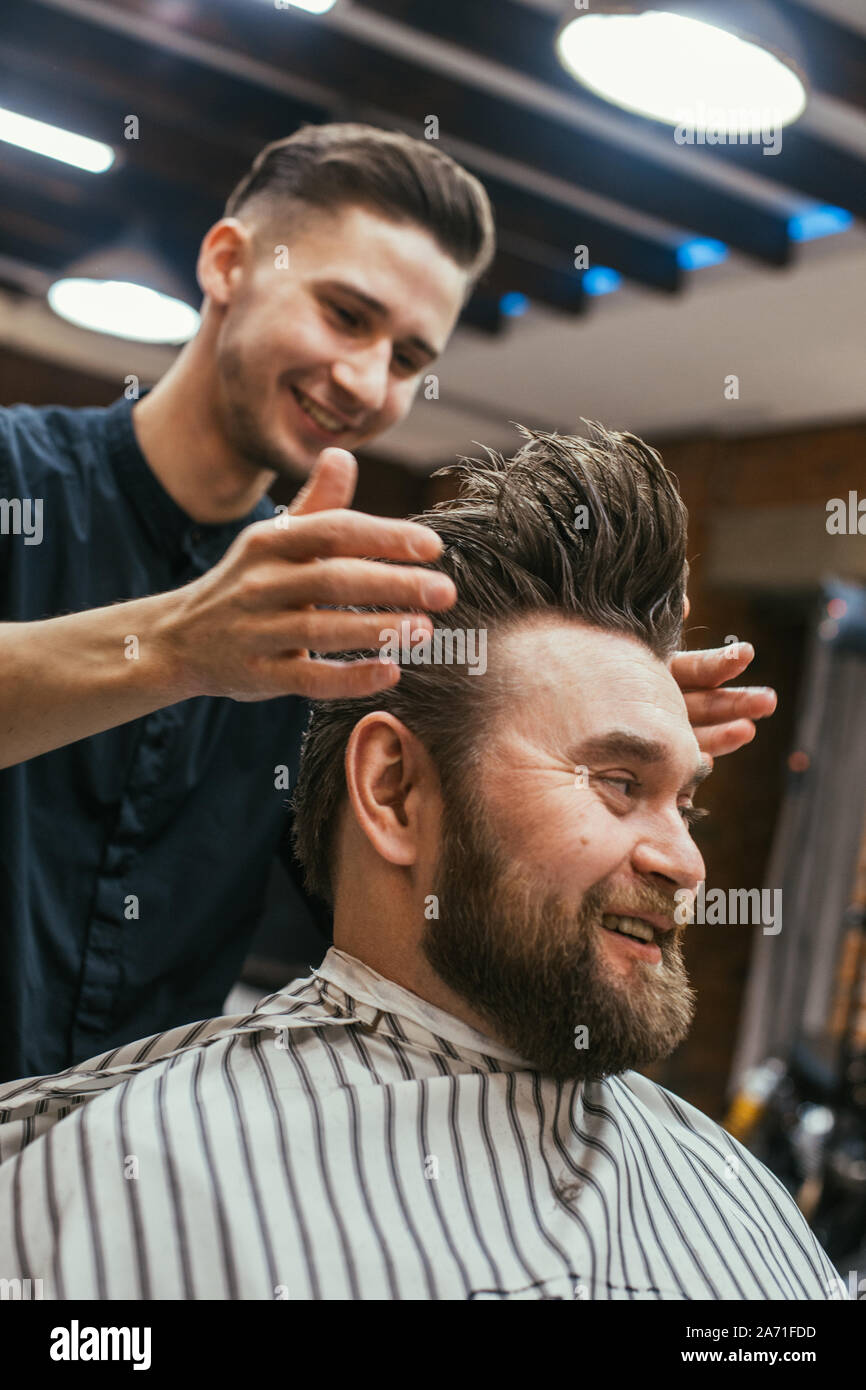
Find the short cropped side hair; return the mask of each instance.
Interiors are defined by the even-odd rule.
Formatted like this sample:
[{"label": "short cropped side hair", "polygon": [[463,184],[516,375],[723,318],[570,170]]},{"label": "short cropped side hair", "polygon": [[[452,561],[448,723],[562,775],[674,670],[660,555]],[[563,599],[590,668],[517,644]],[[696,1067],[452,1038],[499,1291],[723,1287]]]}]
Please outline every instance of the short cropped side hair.
[{"label": "short cropped side hair", "polygon": [[424,228],[474,283],[489,266],[495,251],[494,217],[488,197],[480,181],[431,142],[359,123],[305,125],[290,136],[267,144],[229,196],[223,215],[235,218],[252,204],[277,207],[285,203],[331,211],[355,204],[371,208],[396,221],[410,221]]},{"label": "short cropped side hair", "polygon": [[[436,628],[499,632],[527,617],[575,618],[597,628],[633,637],[666,662],[680,645],[688,567],[686,555],[687,513],[674,480],[655,451],[632,434],[611,432],[587,420],[588,439],[520,428],[527,441],[511,459],[489,450],[483,459],[464,459],[442,472],[459,475],[460,495],[412,519],[435,529],[444,541],[444,553],[427,568],[442,570],[454,580],[458,595],[456,606],[433,618]],[[477,764],[491,718],[507,707],[508,691],[489,673],[474,677],[466,665],[403,664],[399,682],[388,690],[362,698],[315,702],[302,750],[299,779],[294,798],[294,845],[311,891],[333,904],[336,832],[346,795],[345,752],[353,728],[369,711],[390,711],[421,741],[437,768],[444,796],[465,793],[468,776]]]}]

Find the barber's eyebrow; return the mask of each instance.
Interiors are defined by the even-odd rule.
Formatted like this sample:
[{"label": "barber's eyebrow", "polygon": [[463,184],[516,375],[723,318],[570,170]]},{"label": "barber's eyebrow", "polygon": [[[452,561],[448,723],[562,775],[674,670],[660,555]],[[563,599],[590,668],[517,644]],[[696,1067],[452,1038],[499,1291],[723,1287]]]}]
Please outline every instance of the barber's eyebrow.
[{"label": "barber's eyebrow", "polygon": [[[604,734],[588,738],[572,752],[570,759],[576,765],[592,762],[622,758],[638,762],[646,766],[663,762],[668,758],[668,749],[663,743],[624,729],[613,729]],[[712,768],[710,762],[702,759],[694,768],[691,775],[680,788],[680,795],[695,789],[710,775]]]},{"label": "barber's eyebrow", "polygon": [[[327,281],[329,287],[347,294],[354,298],[378,318],[386,318],[390,315],[387,306],[349,282],[338,280]],[[415,346],[429,358],[434,359],[440,355],[439,351],[418,335],[412,335],[406,340],[409,345]]]}]

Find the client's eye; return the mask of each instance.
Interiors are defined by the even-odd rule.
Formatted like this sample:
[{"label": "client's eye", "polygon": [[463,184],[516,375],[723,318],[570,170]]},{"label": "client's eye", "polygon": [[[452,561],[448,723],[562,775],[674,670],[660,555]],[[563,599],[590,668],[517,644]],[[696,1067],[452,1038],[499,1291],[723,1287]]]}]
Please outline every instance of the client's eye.
[{"label": "client's eye", "polygon": [[600,776],[596,779],[607,785],[624,789],[622,794],[629,798],[631,794],[631,789],[637,787],[638,783],[632,779],[621,777]]},{"label": "client's eye", "polygon": [[678,808],[683,819],[689,828],[693,827],[697,822],[705,818],[710,812],[705,808],[700,808],[696,807],[691,804],[686,804]]}]

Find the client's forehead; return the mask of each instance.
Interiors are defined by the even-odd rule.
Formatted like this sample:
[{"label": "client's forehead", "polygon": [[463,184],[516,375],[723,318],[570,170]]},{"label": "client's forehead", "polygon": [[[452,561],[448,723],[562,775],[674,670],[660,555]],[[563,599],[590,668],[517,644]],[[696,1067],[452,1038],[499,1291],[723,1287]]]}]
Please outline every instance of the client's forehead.
[{"label": "client's forehead", "polygon": [[490,637],[489,669],[505,697],[506,722],[514,731],[548,745],[601,735],[612,728],[628,728],[645,738],[660,740],[684,757],[694,760],[696,745],[681,692],[665,664],[640,642],[623,634],[597,629],[575,620],[542,617],[528,619]]}]

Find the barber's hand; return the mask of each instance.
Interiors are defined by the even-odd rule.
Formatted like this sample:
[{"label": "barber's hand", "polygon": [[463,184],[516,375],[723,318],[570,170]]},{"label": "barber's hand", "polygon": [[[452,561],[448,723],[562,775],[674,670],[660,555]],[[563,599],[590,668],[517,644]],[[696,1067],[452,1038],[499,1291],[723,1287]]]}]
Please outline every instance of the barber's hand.
[{"label": "barber's hand", "polygon": [[[448,577],[410,563],[436,560],[443,542],[431,528],[406,521],[380,518],[349,510],[357,479],[357,462],[348,451],[327,447],[319,457],[309,479],[287,511],[243,529],[214,569],[173,593],[161,632],[186,695],[226,696],[241,701],[256,701],[290,693],[316,698],[360,697],[392,686],[399,678],[399,666],[374,659],[351,662],[310,658],[310,652],[341,652],[379,647],[379,633],[409,619],[414,630],[433,631],[433,624],[423,611],[448,609],[456,600],[456,587]],[[359,614],[340,611],[344,606],[393,605],[406,611]],[[383,564],[363,556],[411,562],[407,565]],[[316,605],[340,606],[329,612]]]},{"label": "barber's hand", "polygon": [[723,683],[740,675],[754,658],[754,650],[750,644],[744,642],[719,649],[677,653],[670,664],[671,672],[682,689],[691,722],[700,748],[709,759],[735,751],[751,741],[757,734],[754,721],[772,714],[777,704],[777,694],[769,687],[720,688]]}]

